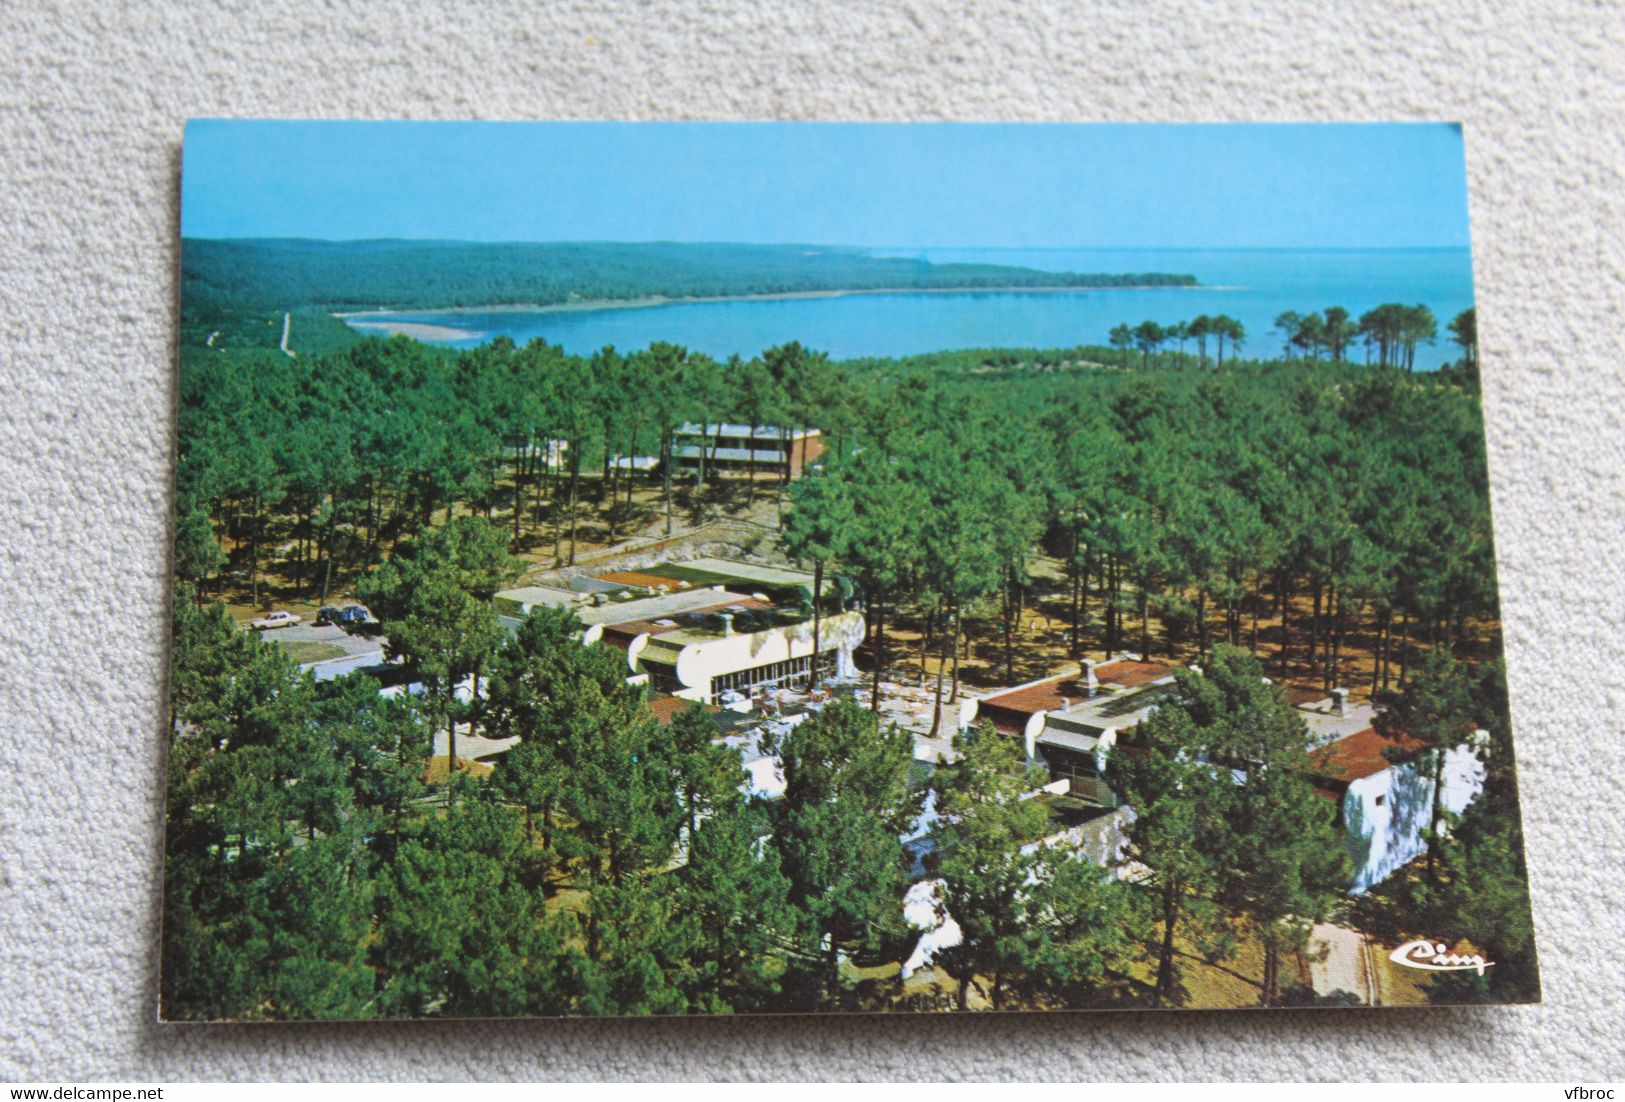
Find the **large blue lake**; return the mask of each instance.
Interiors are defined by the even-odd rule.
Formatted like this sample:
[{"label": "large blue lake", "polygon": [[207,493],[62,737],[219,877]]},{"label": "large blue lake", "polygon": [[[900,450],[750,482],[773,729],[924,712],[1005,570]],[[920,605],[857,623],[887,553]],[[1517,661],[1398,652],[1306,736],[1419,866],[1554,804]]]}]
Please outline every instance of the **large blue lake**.
[{"label": "large blue lake", "polygon": [[905,355],[967,347],[1063,347],[1105,343],[1113,325],[1150,320],[1167,325],[1202,314],[1228,314],[1245,324],[1245,355],[1275,355],[1282,343],[1274,319],[1287,309],[1305,313],[1338,304],[1357,316],[1384,301],[1427,305],[1439,319],[1439,340],[1417,351],[1417,366],[1430,368],[1458,357],[1444,326],[1474,301],[1468,249],[1364,250],[875,250],[880,255],[1011,265],[1053,271],[1126,273],[1155,271],[1193,274],[1203,287],[1186,289],[844,295],[820,298],[696,302],[592,310],[408,312],[354,320],[428,323],[474,332],[477,338],[438,342],[465,348],[505,334],[521,344],[537,336],[581,355],[611,344],[624,352],[667,340],[717,357],[748,356],[793,339],[838,359]]}]

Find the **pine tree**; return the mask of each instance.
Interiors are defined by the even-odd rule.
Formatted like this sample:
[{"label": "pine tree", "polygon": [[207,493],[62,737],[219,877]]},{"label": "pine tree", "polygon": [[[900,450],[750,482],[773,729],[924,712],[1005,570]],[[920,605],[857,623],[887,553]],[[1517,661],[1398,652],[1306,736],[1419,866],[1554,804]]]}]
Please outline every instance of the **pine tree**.
[{"label": "pine tree", "polygon": [[1309,733],[1303,721],[1265,678],[1259,660],[1245,651],[1222,644],[1215,647],[1201,675],[1181,677],[1179,706],[1194,722],[1192,749],[1219,782],[1206,793],[1223,820],[1204,840],[1217,874],[1217,900],[1241,915],[1264,951],[1262,1001],[1268,1006],[1279,1000],[1280,959],[1306,945],[1311,927],[1327,915],[1349,880],[1348,856],[1330,804],[1316,795],[1309,774]]},{"label": "pine tree", "polygon": [[1518,808],[1489,793],[1468,807],[1454,826],[1441,852],[1441,886],[1425,895],[1425,906],[1408,913],[1413,922],[1425,915],[1429,930],[1455,930],[1494,965],[1482,976],[1468,972],[1439,975],[1429,990],[1429,1002],[1534,1002],[1541,998],[1522,829]]},{"label": "pine tree", "polygon": [[643,1015],[684,1013],[691,1009],[687,993],[693,988],[702,935],[698,914],[684,911],[677,884],[668,877],[648,876],[618,884],[599,884],[592,889],[585,913],[578,918],[582,950],[578,958],[579,1013],[598,1015]]},{"label": "pine tree", "polygon": [[791,507],[785,521],[783,539],[787,551],[797,560],[810,559],[815,570],[811,600],[813,611],[813,657],[809,663],[808,689],[817,683],[822,616],[826,603],[823,591],[825,571],[831,561],[845,558],[853,533],[854,507],[847,480],[820,470],[800,479],[791,488]]},{"label": "pine tree", "polygon": [[356,807],[339,741],[320,723],[309,677],[296,672],[281,648],[234,628],[220,605],[201,609],[184,590],[176,601],[173,700],[167,813],[162,1001],[167,1017],[205,1019],[368,1016],[373,982],[363,962],[370,931],[370,863],[364,845],[365,816]]},{"label": "pine tree", "polygon": [[606,683],[620,656],[601,647],[583,647],[581,666],[552,693],[543,721],[565,767],[559,801],[562,815],[573,823],[573,829],[555,836],[555,845],[595,889],[605,884],[619,887],[672,861],[683,819],[677,774],[660,727],[643,703],[642,690],[625,685],[622,674],[615,685]]},{"label": "pine tree", "polygon": [[782,736],[772,749],[781,759],[787,790],[775,809],[774,843],[790,885],[789,901],[796,910],[803,957],[821,961],[813,978],[825,1008],[839,1006],[841,989],[839,963],[842,952],[873,946],[901,934],[906,858],[900,839],[920,811],[920,796],[911,783],[912,737],[898,729],[882,730],[873,715],[847,700],[838,699]]},{"label": "pine tree", "polygon": [[291,850],[266,868],[266,874],[253,882],[245,900],[244,917],[254,928],[253,940],[264,955],[256,967],[258,983],[263,983],[266,1001],[247,1016],[283,1020],[315,1019],[338,1020],[373,1017],[376,979],[367,956],[372,937],[375,887],[369,860],[358,833],[352,828],[312,840]]},{"label": "pine tree", "polygon": [[742,787],[747,779],[738,750],[717,741],[718,729],[703,705],[693,704],[678,713],[664,732],[665,746],[663,754],[669,761],[676,780],[686,838],[693,839],[703,819],[737,810],[743,803]]},{"label": "pine tree", "polygon": [[1014,983],[1029,1005],[1072,1008],[1122,1004],[1125,994],[1122,978],[1142,952],[1150,931],[1142,908],[1133,896],[1134,888],[1069,845],[1050,845],[1042,849],[1018,943],[1021,966]]},{"label": "pine tree", "polygon": [[199,599],[210,577],[227,565],[228,559],[215,536],[208,512],[200,502],[177,499],[174,550],[175,575],[179,578],[197,587]]},{"label": "pine tree", "polygon": [[740,804],[723,808],[706,818],[692,838],[680,879],[678,912],[697,921],[700,933],[690,956],[689,1005],[697,1013],[775,1010],[795,932],[795,914],[787,904],[790,886],[780,869],[778,851],[765,843],[770,824],[764,810]]},{"label": "pine tree", "polygon": [[1447,752],[1466,741],[1473,727],[1474,705],[1469,674],[1444,647],[1430,648],[1412,678],[1396,693],[1387,695],[1373,725],[1395,745],[1386,752],[1394,758],[1406,757],[1401,740],[1412,739],[1424,745],[1418,766],[1428,778],[1432,793],[1426,838],[1427,844],[1426,873],[1429,883],[1436,886],[1440,880],[1439,857],[1447,826],[1447,815],[1443,803],[1443,773]]},{"label": "pine tree", "polygon": [[[517,562],[507,553],[505,534],[479,517],[465,517],[426,532],[355,587],[358,595],[371,606],[387,635],[389,657],[403,661],[425,688],[424,703],[433,730],[447,732],[448,776],[457,771],[456,726],[465,715],[473,727],[479,720],[478,686],[481,673],[495,656],[505,637],[490,601],[497,588],[518,574]],[[465,709],[456,698],[456,690],[465,679],[470,681],[471,700]]]},{"label": "pine tree", "polygon": [[915,537],[915,523],[924,503],[923,491],[898,462],[878,448],[867,449],[829,464],[826,477],[842,480],[849,488],[840,498],[850,502],[852,516],[843,553],[846,565],[856,573],[866,606],[872,668],[871,709],[878,714],[880,703],[880,685],[887,668],[885,629],[888,612],[902,605],[917,584],[922,550]]},{"label": "pine tree", "polygon": [[[395,1017],[464,1016],[494,1017],[562,1013],[570,1009],[579,969],[569,918],[547,915],[540,893],[531,891],[519,879],[524,836],[515,812],[482,798],[465,798],[423,822],[421,833],[403,842],[379,887],[379,932],[372,959],[380,977],[379,1006],[382,1014]],[[467,784],[466,778],[454,777],[452,784]]]},{"label": "pine tree", "polygon": [[1431,850],[1438,850],[1431,876],[1415,880],[1396,878],[1373,893],[1388,904],[1401,929],[1421,935],[1466,940],[1495,965],[1482,976],[1469,972],[1439,975],[1429,989],[1430,1002],[1530,1002],[1541,997],[1504,674],[1499,662],[1475,668],[1431,653],[1401,695],[1407,722],[1449,733],[1469,724],[1481,728],[1488,737],[1474,744],[1485,771],[1483,791],[1459,817],[1442,814],[1439,833],[1427,832]]},{"label": "pine tree", "polygon": [[995,1010],[1005,1009],[1013,998],[1030,1007],[1054,1005],[1073,1007],[1101,1004],[1108,972],[1125,967],[1135,946],[1136,924],[1127,886],[1065,842],[1037,843],[1052,831],[1047,806],[1033,795],[1044,775],[1023,761],[1019,742],[1000,736],[986,724],[956,739],[959,760],[936,773],[938,823],[934,828],[939,906],[960,925],[962,943],[939,952],[937,963],[959,983],[958,1006],[965,1010],[970,986],[977,985]]},{"label": "pine tree", "polygon": [[1029,917],[1031,889],[1043,858],[1025,847],[1046,835],[1049,819],[1044,803],[1027,797],[1042,783],[1042,772],[1024,762],[1019,742],[1000,736],[987,724],[954,738],[957,761],[939,770],[934,779],[939,819],[934,829],[938,905],[959,924],[964,940],[940,953],[936,961],[958,984],[958,1008],[965,1010],[970,986],[983,976],[988,997],[998,1010],[1011,976],[1027,963],[1021,942],[1022,929]]},{"label": "pine tree", "polygon": [[1228,773],[1204,760],[1209,748],[1200,716],[1191,703],[1200,675],[1185,669],[1176,673],[1179,691],[1159,701],[1159,707],[1120,739],[1107,760],[1106,782],[1134,811],[1121,864],[1135,870],[1160,937],[1152,956],[1155,963],[1153,1006],[1180,1005],[1186,996],[1179,979],[1178,938],[1185,937],[1210,959],[1222,959],[1231,953],[1233,940],[1217,896],[1223,885],[1219,855],[1226,841],[1225,812],[1233,783]]},{"label": "pine tree", "polygon": [[534,608],[492,661],[486,701],[487,733],[496,738],[519,738],[519,744],[507,752],[491,781],[496,792],[522,811],[536,876],[545,886],[548,873],[560,859],[554,840],[555,817],[564,795],[570,763],[561,730],[548,722],[559,689],[576,677],[597,677],[605,692],[613,692],[625,674],[580,644],[582,625],[569,609]]}]

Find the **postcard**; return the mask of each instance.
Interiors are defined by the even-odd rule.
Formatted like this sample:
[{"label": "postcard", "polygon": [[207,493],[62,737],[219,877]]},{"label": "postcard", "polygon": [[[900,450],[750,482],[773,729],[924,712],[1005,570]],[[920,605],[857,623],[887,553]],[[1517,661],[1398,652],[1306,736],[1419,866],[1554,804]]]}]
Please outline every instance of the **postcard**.
[{"label": "postcard", "polygon": [[1481,406],[1463,138],[1455,125],[1114,125],[489,123],[196,120],[186,126],[182,173],[178,442],[160,1017],[169,1021],[1516,1004],[1540,999],[1508,708]]}]

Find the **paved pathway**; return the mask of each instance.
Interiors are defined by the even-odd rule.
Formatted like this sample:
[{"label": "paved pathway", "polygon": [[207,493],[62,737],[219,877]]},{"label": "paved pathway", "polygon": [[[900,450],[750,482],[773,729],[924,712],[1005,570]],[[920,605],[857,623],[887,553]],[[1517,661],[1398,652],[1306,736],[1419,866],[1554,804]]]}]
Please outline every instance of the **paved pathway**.
[{"label": "paved pathway", "polygon": [[1375,1001],[1364,937],[1359,931],[1344,926],[1323,923],[1315,926],[1311,932],[1308,953],[1312,985],[1316,995],[1329,996],[1340,993],[1355,996],[1361,1004],[1370,1005]]},{"label": "paved pathway", "polygon": [[350,634],[334,624],[316,625],[311,617],[306,617],[302,623],[262,632],[261,637],[271,641],[295,642],[299,641],[327,643],[340,647],[349,655],[373,654],[381,651],[383,643],[381,636],[371,638],[358,634]]},{"label": "paved pathway", "polygon": [[[910,732],[915,738],[915,758],[931,762],[953,758],[952,739],[957,727],[960,704],[944,704],[942,721],[936,739],[930,737],[934,699],[934,686],[915,686],[889,681],[881,681],[881,717],[884,724],[895,724]],[[856,700],[864,706],[868,705],[871,680],[860,676],[857,684]]]},{"label": "paved pathway", "polygon": [[[496,740],[477,736],[471,737],[467,734],[466,725],[459,725],[460,729],[457,736],[457,755],[459,760],[472,759],[478,760],[507,751],[520,742],[518,737]],[[443,729],[436,732],[434,738],[434,756],[443,756],[447,755],[448,733]]]},{"label": "paved pathway", "polygon": [[308,619],[300,624],[263,632],[262,637],[272,642],[308,642],[334,645],[343,650],[344,654],[301,664],[303,668],[309,669],[317,681],[329,680],[368,666],[378,665],[384,662],[383,639],[349,634],[336,625],[317,625]]}]

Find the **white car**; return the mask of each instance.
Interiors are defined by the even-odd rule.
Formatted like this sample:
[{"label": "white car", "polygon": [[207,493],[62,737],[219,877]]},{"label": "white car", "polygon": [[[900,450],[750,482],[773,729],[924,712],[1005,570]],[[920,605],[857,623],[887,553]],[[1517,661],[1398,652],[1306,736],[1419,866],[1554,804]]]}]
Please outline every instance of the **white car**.
[{"label": "white car", "polygon": [[290,626],[302,622],[302,616],[283,610],[275,610],[262,617],[249,621],[249,627],[256,630],[266,630]]}]

